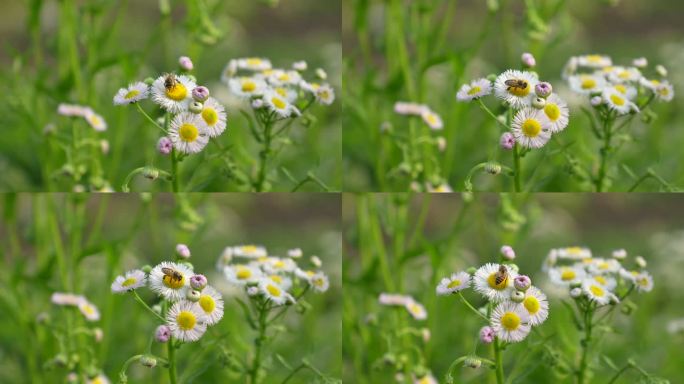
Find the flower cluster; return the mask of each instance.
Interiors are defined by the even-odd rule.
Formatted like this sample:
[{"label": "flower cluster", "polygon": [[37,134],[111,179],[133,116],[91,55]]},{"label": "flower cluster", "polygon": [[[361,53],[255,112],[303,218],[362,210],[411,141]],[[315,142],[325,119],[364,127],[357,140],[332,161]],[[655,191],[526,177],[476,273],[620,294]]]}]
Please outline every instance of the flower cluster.
[{"label": "flower cluster", "polygon": [[571,297],[577,300],[586,300],[596,306],[601,306],[620,303],[621,299],[615,292],[627,290],[622,299],[634,289],[640,292],[650,292],[653,287],[653,277],[645,270],[646,262],[643,257],[637,256],[634,260],[636,269],[627,269],[622,265],[627,258],[627,252],[621,249],[613,252],[610,258],[593,257],[590,249],[581,247],[569,247],[551,250],[544,262],[543,269],[548,275],[553,284],[567,288]]},{"label": "flower cluster", "polygon": [[[171,338],[184,342],[190,342],[199,340],[205,332],[207,327],[218,323],[224,315],[224,304],[221,294],[208,284],[207,278],[203,275],[194,273],[192,265],[186,262],[175,262],[165,261],[152,268],[147,275],[143,270],[132,270],[121,276],[117,276],[111,286],[112,292],[118,294],[133,293],[137,300],[142,301],[135,290],[147,286],[163,300],[163,305],[152,310],[164,323],[157,328],[155,337],[158,342],[168,342]],[[184,252],[188,247],[180,245],[176,248]]]},{"label": "flower cluster", "polygon": [[[493,342],[496,338],[509,343],[522,341],[530,333],[531,327],[541,325],[548,317],[549,305],[546,296],[541,290],[533,286],[530,277],[518,274],[518,267],[514,264],[508,263],[504,264],[488,263],[475,270],[472,276],[467,272],[463,271],[455,273],[442,279],[436,288],[436,294],[444,296],[457,293],[465,301],[461,292],[471,286],[488,301],[487,309],[477,312],[482,316],[487,318],[489,325],[484,327],[480,330],[480,340],[486,344]],[[502,249],[502,259],[509,260],[514,253],[511,247],[505,246]]]},{"label": "flower cluster", "polygon": [[[512,149],[516,142],[524,148],[539,148],[544,146],[554,133],[560,132],[567,127],[569,120],[569,110],[565,101],[553,92],[553,88],[550,83],[540,81],[537,74],[531,71],[509,69],[494,78],[493,74],[490,79],[480,78],[463,85],[457,93],[457,100],[463,102],[477,100],[484,109],[495,117],[484,105],[480,99],[492,93],[499,99],[513,112],[513,119],[507,122],[511,132],[505,132],[500,141],[502,149]],[[536,64],[535,59],[528,53],[524,53],[521,60],[524,66],[530,68]],[[506,125],[506,118],[502,117],[499,122]]]},{"label": "flower cluster", "polygon": [[[124,105],[133,104],[148,98],[165,110],[166,115],[162,120],[163,127],[140,110],[144,114],[166,134],[160,139],[157,145],[159,153],[166,155],[170,153],[173,147],[177,151],[184,154],[194,154],[203,150],[211,138],[219,137],[226,129],[227,117],[224,107],[215,98],[211,97],[208,88],[197,85],[194,75],[186,74],[165,73],[155,79],[149,78],[142,82],[135,82],[124,88],[119,89],[113,99],[114,105]],[[188,57],[181,57],[179,61],[180,69],[187,72],[194,67]]]},{"label": "flower cluster", "polygon": [[379,304],[387,306],[395,306],[404,307],[413,318],[417,320],[426,320],[428,315],[424,306],[413,298],[412,296],[386,293],[382,293],[379,297]]},{"label": "flower cluster", "polygon": [[[296,105],[298,99],[310,94],[310,101],[316,100],[321,105],[331,105],[335,97],[333,88],[327,83],[310,82],[304,79],[302,74],[309,67],[305,61],[294,62],[291,69],[273,68],[270,60],[263,58],[241,58],[230,60],[222,72],[222,81],[228,86],[231,93],[240,98],[249,100],[253,109],[258,110],[264,109],[280,118],[286,118],[300,115],[301,111]],[[315,71],[317,77],[321,80],[327,80],[327,74],[320,68]]]},{"label": "flower cluster", "polygon": [[[243,288],[248,297],[259,297],[264,299],[273,306],[290,305],[296,303],[296,299],[292,292],[303,285],[303,289],[298,296],[302,296],[309,289],[321,293],[326,291],[329,287],[329,278],[323,271],[312,269],[301,268],[295,260],[302,257],[302,251],[298,249],[289,250],[288,257],[270,256],[265,247],[253,245],[241,245],[226,247],[216,265],[231,285]],[[313,255],[310,260],[315,269],[321,266],[320,259]],[[244,262],[232,262],[236,259],[240,259]]]},{"label": "flower cluster", "polygon": [[[592,106],[613,111],[618,115],[624,115],[630,113],[637,113],[654,98],[668,102],[672,100],[674,93],[672,85],[665,79],[667,72],[665,68],[660,65],[655,67],[655,72],[658,77],[647,78],[641,72],[647,68],[649,62],[644,58],[635,59],[632,66],[623,66],[613,65],[612,59],[608,56],[595,54],[570,57],[563,70],[563,77],[574,92],[589,96]],[[637,104],[638,99],[648,99],[642,104]]]}]

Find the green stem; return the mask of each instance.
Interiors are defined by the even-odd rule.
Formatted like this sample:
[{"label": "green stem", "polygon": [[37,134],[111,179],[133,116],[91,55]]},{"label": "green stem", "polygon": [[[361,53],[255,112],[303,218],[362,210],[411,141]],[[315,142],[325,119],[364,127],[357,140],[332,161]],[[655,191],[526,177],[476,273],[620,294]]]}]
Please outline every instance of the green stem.
[{"label": "green stem", "polygon": [[138,102],[134,103],[141,114],[146,117],[148,121],[149,121],[155,126],[161,130],[166,134],[168,133],[167,128],[169,127],[163,127],[156,123],[142,108]]},{"label": "green stem", "polygon": [[583,340],[581,341],[582,351],[579,368],[577,371],[577,384],[584,384],[586,381],[586,377],[588,370],[588,362],[589,348],[591,340],[592,334],[592,327],[593,309],[591,304],[589,304],[589,308],[585,311],[584,316],[584,328],[585,336]]},{"label": "green stem", "polygon": [[608,383],[609,384],[611,384],[615,382],[619,377],[621,375],[630,368],[631,368],[631,364],[627,364],[614,375]]},{"label": "green stem", "polygon": [[514,163],[514,184],[515,192],[521,192],[521,170],[522,172],[520,159],[519,146],[517,142],[513,147]]},{"label": "green stem", "polygon": [[504,379],[503,363],[502,350],[499,341],[498,337],[494,340],[495,364],[497,384],[504,384],[505,380]]},{"label": "green stem", "polygon": [[462,302],[472,311],[482,318],[488,323],[489,321],[488,317],[485,316],[472,306],[465,298],[460,291],[458,294]]},{"label": "green stem", "polygon": [[256,183],[254,184],[255,192],[262,192],[266,175],[267,160],[271,151],[271,143],[272,137],[271,133],[272,129],[272,122],[267,121],[264,126],[264,133],[263,148],[259,156],[259,171]]},{"label": "green stem", "polygon": [[135,290],[133,290],[132,293],[136,301],[137,301],[142,305],[150,312],[159,320],[162,322],[165,322],[165,319],[156,312],[145,303]]},{"label": "green stem", "polygon": [[596,181],[596,191],[600,192],[604,191],[604,187],[607,165],[608,158],[608,154],[611,148],[611,141],[612,137],[611,126],[611,120],[610,115],[604,119],[603,128],[603,145],[600,151],[600,155],[601,159],[600,163],[599,172]]},{"label": "green stem", "polygon": [[263,346],[266,340],[266,334],[268,322],[267,320],[268,316],[267,302],[263,304],[264,305],[259,307],[258,332],[258,336],[255,340],[255,356],[250,371],[249,369],[250,384],[258,384],[259,375],[258,376],[261,365],[261,361],[263,349]]},{"label": "green stem", "polygon": [[174,147],[172,150],[171,156],[172,162],[172,184],[173,192],[175,193],[179,192],[179,181],[178,162],[177,153]]},{"label": "green stem", "polygon": [[482,109],[489,115],[499,124],[507,131],[509,128],[506,124],[500,121],[497,117],[483,102],[479,97],[477,101],[481,108]]},{"label": "green stem", "polygon": [[177,384],[176,373],[176,366],[175,353],[174,340],[172,337],[167,343],[168,355],[168,359],[169,379],[171,384]]}]

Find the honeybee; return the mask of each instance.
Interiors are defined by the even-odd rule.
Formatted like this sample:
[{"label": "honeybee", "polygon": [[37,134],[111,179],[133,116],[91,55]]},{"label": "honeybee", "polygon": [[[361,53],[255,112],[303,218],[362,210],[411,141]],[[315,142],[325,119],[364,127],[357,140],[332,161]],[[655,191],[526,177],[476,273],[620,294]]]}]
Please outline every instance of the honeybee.
[{"label": "honeybee", "polygon": [[495,284],[498,286],[505,282],[508,278],[508,273],[507,269],[504,265],[500,265],[498,270],[495,275]]},{"label": "honeybee", "polygon": [[179,272],[174,269],[166,267],[162,267],[161,270],[164,273],[165,277],[169,277],[172,282],[176,281],[179,282],[183,280],[183,275]]},{"label": "honeybee", "polygon": [[511,88],[515,88],[526,89],[528,85],[528,84],[525,80],[519,79],[509,79],[504,82],[508,87],[507,86],[507,91],[511,91]]},{"label": "honeybee", "polygon": [[170,90],[176,87],[177,83],[177,79],[173,73],[169,73],[165,75],[164,85],[167,90]]}]

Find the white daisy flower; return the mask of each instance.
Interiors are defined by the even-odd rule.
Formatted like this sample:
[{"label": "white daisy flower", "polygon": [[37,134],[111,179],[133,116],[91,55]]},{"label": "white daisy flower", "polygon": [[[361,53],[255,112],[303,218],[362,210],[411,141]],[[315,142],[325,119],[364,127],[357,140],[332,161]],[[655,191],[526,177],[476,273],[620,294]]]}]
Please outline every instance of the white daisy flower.
[{"label": "white daisy flower", "polygon": [[322,272],[318,272],[309,279],[310,286],[315,290],[313,291],[317,292],[322,293],[328,290],[329,286],[329,280],[327,276]]},{"label": "white daisy flower", "polygon": [[624,68],[626,67],[615,67],[607,74],[608,80],[614,83],[637,82],[641,79],[642,76],[640,71],[636,68],[632,67]]},{"label": "white daisy flower", "polygon": [[[148,279],[150,289],[159,295],[170,301],[177,301],[185,297],[189,284],[189,280],[194,274],[187,265],[164,261],[153,268],[150,273]],[[169,272],[172,274],[168,275],[165,272]]]},{"label": "white daisy flower", "polygon": [[283,273],[287,273],[294,272],[297,268],[297,264],[292,259],[286,258],[270,257],[266,259],[262,265],[263,270],[269,273],[276,274]]},{"label": "white daisy flower", "polygon": [[102,374],[98,374],[98,375],[91,379],[89,379],[85,382],[88,384],[110,384],[110,380],[104,375]]},{"label": "white daisy flower", "polygon": [[292,282],[293,283],[291,278],[287,276],[276,274],[272,274],[268,276],[267,277],[279,285],[283,290],[288,291],[289,291],[292,286]]},{"label": "white daisy flower", "polygon": [[98,309],[95,305],[84,299],[78,304],[78,308],[84,316],[88,321],[98,321],[100,318],[100,314]]},{"label": "white daisy flower", "polygon": [[307,62],[305,61],[297,61],[292,64],[292,68],[298,71],[305,71],[308,67]]},{"label": "white daisy flower", "polygon": [[587,280],[591,280],[595,283],[597,283],[607,290],[612,291],[617,286],[617,282],[616,279],[610,276],[604,275],[595,275],[587,277]]},{"label": "white daisy flower", "polygon": [[562,77],[564,80],[568,80],[568,78],[576,73],[578,68],[578,58],[573,56],[574,57],[570,57],[568,61],[565,65],[562,71]]},{"label": "white daisy flower", "polygon": [[249,98],[263,94],[267,87],[266,83],[261,79],[253,77],[240,77],[238,78],[230,78],[228,81],[228,85],[231,92],[237,96],[243,98]]},{"label": "white daisy flower", "polygon": [[85,106],[60,103],[57,110],[58,114],[65,116],[72,117],[84,117],[87,113],[92,113],[92,108]]},{"label": "white daisy flower", "polygon": [[239,264],[235,264],[224,267],[224,274],[226,278],[231,284],[239,286],[243,286],[249,283],[253,283],[257,281],[263,274],[259,269],[249,265]]},{"label": "white daisy flower", "polygon": [[521,305],[509,301],[499,304],[493,311],[491,317],[491,326],[499,339],[510,343],[522,341],[531,330],[530,320],[530,316],[525,308]]},{"label": "white daisy flower", "polygon": [[270,70],[272,67],[270,60],[263,58],[249,57],[251,58],[241,58],[236,60],[236,65],[238,69],[240,69],[258,72],[261,71]]},{"label": "white daisy flower", "polygon": [[621,267],[620,263],[615,259],[610,259],[596,258],[591,260],[593,261],[587,266],[590,273],[595,274],[599,274],[614,273],[618,272]]},{"label": "white daisy flower", "polygon": [[601,76],[592,75],[588,74],[581,74],[577,75],[569,76],[568,80],[570,88],[575,92],[582,94],[586,94],[599,93],[603,90],[606,85],[606,80]]},{"label": "white daisy flower", "polygon": [[257,258],[266,257],[268,253],[265,247],[261,246],[254,245],[248,244],[250,245],[241,245],[232,247],[232,255],[236,257],[247,258]]},{"label": "white daisy flower", "polygon": [[166,320],[174,338],[184,342],[191,342],[199,340],[205,332],[207,328],[206,322],[206,317],[199,305],[186,300],[182,300],[173,304],[167,314]]},{"label": "white daisy flower", "polygon": [[335,98],[334,90],[331,86],[327,84],[322,84],[315,92],[316,101],[322,105],[331,105]]},{"label": "white daisy flower", "polygon": [[583,269],[571,266],[562,266],[549,269],[549,277],[552,283],[557,284],[563,286],[569,286],[570,284],[582,281],[586,275],[585,271]]},{"label": "white daisy flower", "polygon": [[288,102],[293,103],[296,101],[298,96],[296,91],[290,88],[286,87],[276,87],[272,89],[281,96],[285,98]]},{"label": "white daisy flower", "polygon": [[436,186],[434,186],[430,183],[426,183],[426,188],[428,192],[441,193],[449,193],[454,192],[452,188],[449,184],[445,183],[440,184]]},{"label": "white daisy flower", "polygon": [[309,270],[304,270],[300,268],[296,268],[294,272],[295,276],[299,278],[308,282],[316,273],[315,271]]},{"label": "white daisy flower", "polygon": [[420,303],[416,301],[412,298],[411,298],[405,302],[404,306],[409,313],[414,319],[419,320],[425,320],[427,317],[427,312],[424,306]]},{"label": "white daisy flower", "polygon": [[545,321],[548,315],[549,304],[546,295],[537,288],[531,285],[525,293],[525,298],[521,304],[528,313],[530,317],[529,321],[530,325],[535,326],[539,325]]},{"label": "white daisy flower", "polygon": [[[531,105],[531,101],[535,97],[534,88],[538,81],[537,77],[533,74],[527,71],[507,70],[496,78],[494,85],[494,90],[496,97],[507,102],[515,109],[519,109]],[[513,81],[517,82],[519,86],[511,86],[506,84],[507,81]]]},{"label": "white daisy flower", "polygon": [[304,80],[301,80],[298,84],[299,87],[303,90],[310,93],[315,95],[316,91],[322,86],[318,83],[314,82],[308,82]]},{"label": "white daisy flower", "polygon": [[607,105],[611,110],[615,110],[619,115],[623,115],[629,113],[631,109],[632,102],[630,102],[626,96],[616,90],[612,88],[606,88],[602,94],[602,98]]},{"label": "white daisy flower", "polygon": [[658,100],[668,102],[672,100],[674,95],[674,90],[672,85],[666,81],[662,81],[655,89],[655,95]]},{"label": "white daisy flower", "polygon": [[612,65],[612,59],[608,56],[596,54],[591,54],[589,55],[583,55],[577,57],[577,63],[579,66],[591,68],[601,68]]},{"label": "white daisy flower", "polygon": [[648,272],[644,271],[635,276],[634,281],[637,291],[642,292],[649,292],[653,289],[653,285],[654,285],[652,276]]},{"label": "white daisy flower", "polygon": [[543,111],[532,108],[523,108],[515,115],[511,127],[511,131],[517,143],[524,147],[531,148],[541,148],[547,143],[551,136],[551,124],[549,120],[546,116]]},{"label": "white daisy flower", "polygon": [[637,96],[637,91],[635,87],[628,84],[616,84],[611,87],[611,88],[623,95],[627,98],[627,99],[632,100]]},{"label": "white daisy flower", "polygon": [[265,105],[269,107],[270,110],[274,112],[279,116],[285,118],[289,117],[292,115],[300,115],[299,110],[293,105],[284,97],[272,90],[269,90],[264,93],[263,98]]},{"label": "white daisy flower", "polygon": [[325,70],[321,68],[317,68],[315,71],[316,76],[321,79],[325,80],[328,77],[326,72]]},{"label": "white daisy flower", "polygon": [[469,287],[471,280],[471,276],[467,272],[461,271],[462,272],[454,273],[448,277],[443,278],[437,286],[436,291],[437,295],[448,295],[460,291]]},{"label": "white daisy flower", "polygon": [[293,298],[288,293],[273,280],[266,278],[259,280],[258,288],[261,292],[269,301],[278,306],[285,304]]},{"label": "white daisy flower", "polygon": [[83,116],[90,126],[97,131],[101,132],[107,130],[107,124],[102,116],[89,109],[88,109],[84,116]]},{"label": "white daisy flower", "polygon": [[[166,110],[172,113],[178,113],[187,110],[192,100],[192,91],[197,85],[185,75],[177,75],[170,74],[160,76],[154,81],[151,88],[152,100]],[[167,78],[173,76],[175,80],[173,86],[166,88]]]},{"label": "white daisy flower", "polygon": [[85,297],[81,295],[77,295],[69,293],[55,292],[51,296],[51,301],[53,304],[65,306],[78,306],[81,302],[87,301]]},{"label": "white daisy flower", "polygon": [[555,94],[551,94],[546,100],[543,110],[550,123],[550,131],[554,133],[560,132],[567,127],[569,120],[569,110],[566,103],[559,97]]},{"label": "white daisy flower", "polygon": [[572,247],[568,247],[555,249],[558,258],[562,259],[577,260],[588,259],[592,258],[592,253],[589,248],[583,247],[574,246]]},{"label": "white daisy flower", "polygon": [[215,98],[211,97],[205,101],[203,105],[203,109],[200,115],[206,125],[209,137],[216,137],[222,134],[226,128],[226,113],[224,108]]},{"label": "white daisy flower", "polygon": [[[513,280],[518,274],[508,266],[492,263],[487,263],[476,271],[473,277],[474,289],[487,298],[492,301],[500,302],[509,298],[513,285]],[[502,265],[506,270],[505,274],[499,273]]]},{"label": "white daisy flower", "polygon": [[236,75],[236,74],[238,70],[237,60],[233,59],[226,64],[221,74],[221,81],[227,85],[229,84],[229,80]]},{"label": "white daisy flower", "polygon": [[302,248],[296,248],[288,250],[288,257],[293,258],[301,258],[303,255],[303,251],[300,249]]},{"label": "white daisy flower", "polygon": [[433,130],[439,130],[443,129],[443,121],[439,115],[428,108],[424,108],[421,113],[421,117],[426,124]]},{"label": "white daisy flower", "polygon": [[456,97],[458,101],[469,101],[491,94],[492,89],[491,82],[485,78],[481,78],[472,81],[468,84],[464,84],[457,93]]},{"label": "white daisy flower", "polygon": [[659,86],[662,84],[660,80],[656,79],[647,79],[646,77],[643,77],[639,80],[639,84],[644,87],[654,92],[657,88]]},{"label": "white daisy flower", "polygon": [[624,279],[628,281],[635,282],[637,277],[640,273],[639,271],[635,270],[628,270],[624,268],[620,268],[618,272],[619,276]]},{"label": "white daisy flower", "polygon": [[422,115],[424,111],[430,109],[426,105],[410,102],[405,102],[399,101],[394,103],[394,112],[401,115]]},{"label": "white daisy flower", "polygon": [[205,317],[205,323],[208,325],[215,325],[223,317],[224,311],[224,302],[220,293],[210,286],[206,286],[202,291],[199,299],[197,303],[204,313]]},{"label": "white daisy flower", "polygon": [[584,293],[590,301],[596,302],[598,306],[605,305],[609,303],[611,298],[609,291],[600,284],[596,282],[589,280],[585,280],[582,284],[582,289]]},{"label": "white daisy flower", "polygon": [[121,88],[113,98],[113,103],[116,105],[122,105],[131,104],[147,98],[149,94],[149,87],[145,83],[141,82],[138,82],[131,84],[126,88]]},{"label": "white daisy flower", "polygon": [[182,112],[175,116],[170,125],[169,132],[169,137],[177,151],[184,153],[191,154],[200,152],[207,144],[209,140],[209,131],[204,121],[201,116],[188,112]]},{"label": "white daisy flower", "polygon": [[124,293],[141,287],[146,285],[147,275],[141,270],[136,269],[127,272],[122,276],[117,276],[114,281],[111,285],[112,292],[117,293]]},{"label": "white daisy flower", "polygon": [[[425,376],[419,378],[414,375],[413,382],[413,384],[438,384],[438,382],[432,374],[432,373],[428,372]],[[403,382],[403,380],[397,380],[397,382]]]},{"label": "white daisy flower", "polygon": [[269,72],[266,78],[268,83],[276,87],[292,85],[298,85],[302,79],[300,73],[294,70],[287,71],[279,70],[275,70]]},{"label": "white daisy flower", "polygon": [[410,296],[398,294],[381,293],[378,300],[381,305],[394,306],[403,306],[412,299]]}]

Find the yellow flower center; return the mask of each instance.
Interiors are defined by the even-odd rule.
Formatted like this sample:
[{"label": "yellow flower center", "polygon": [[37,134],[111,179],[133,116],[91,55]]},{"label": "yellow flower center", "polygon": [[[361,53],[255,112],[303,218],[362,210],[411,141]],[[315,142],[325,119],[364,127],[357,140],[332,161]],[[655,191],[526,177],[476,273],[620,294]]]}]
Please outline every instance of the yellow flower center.
[{"label": "yellow flower center", "polygon": [[284,268],[285,266],[285,262],[281,260],[277,260],[273,265],[277,268]]},{"label": "yellow flower center", "polygon": [[547,103],[544,108],[544,111],[547,117],[552,121],[556,121],[560,116],[560,109],[557,104],[551,103]]},{"label": "yellow flower center", "polygon": [[638,284],[641,286],[645,287],[649,285],[649,282],[647,278],[642,278],[638,280]]},{"label": "yellow flower center", "polygon": [[192,124],[186,123],[185,123],[180,127],[179,131],[179,135],[183,141],[188,142],[194,142],[197,138],[199,136],[199,132],[196,126]]},{"label": "yellow flower center", "polygon": [[171,99],[175,101],[180,101],[185,99],[187,95],[187,90],[185,86],[181,83],[177,82],[174,86],[166,89],[166,96]]},{"label": "yellow flower center", "polygon": [[490,287],[490,288],[498,290],[502,290],[506,288],[508,284],[508,277],[507,277],[502,280],[497,284],[496,279],[496,273],[491,273],[488,278],[487,280]]},{"label": "yellow flower center", "polygon": [[[530,92],[531,88],[529,82],[522,80],[524,81],[526,85],[524,88],[520,87],[508,87],[507,91],[512,94],[519,97],[523,97],[527,96]],[[513,80],[521,80],[519,79],[510,79]]]},{"label": "yellow flower center", "polygon": [[662,87],[657,90],[657,92],[662,96],[668,96],[669,94],[669,89],[666,87]]},{"label": "yellow flower center", "polygon": [[619,84],[614,86],[614,88],[619,92],[623,94],[626,94],[627,90],[626,86],[622,85],[623,84]]},{"label": "yellow flower center", "polygon": [[281,81],[285,82],[290,80],[290,76],[288,74],[284,73],[277,78]]},{"label": "yellow flower center", "polygon": [[602,56],[598,55],[588,55],[587,57],[586,55],[586,60],[589,62],[597,64],[602,62]]},{"label": "yellow flower center", "polygon": [[83,310],[86,314],[91,315],[95,313],[95,311],[93,307],[89,305],[84,305],[83,308]]},{"label": "yellow flower center", "polygon": [[660,85],[660,81],[656,79],[650,81],[652,85],[656,86]]},{"label": "yellow flower center", "polygon": [[317,279],[313,279],[313,284],[318,287],[323,287],[325,284],[325,280],[322,278],[315,278]]},{"label": "yellow flower center", "polygon": [[269,293],[271,295],[275,297],[279,297],[283,294],[282,293],[281,289],[274,285],[270,284],[269,283],[266,287],[266,289]]},{"label": "yellow flower center", "polygon": [[517,329],[520,325],[521,320],[520,318],[516,313],[512,312],[506,312],[501,318],[501,325],[508,331],[512,331]]},{"label": "yellow flower center", "polygon": [[576,273],[574,270],[570,269],[563,269],[561,273],[561,278],[563,281],[567,281],[574,280],[576,277]]},{"label": "yellow flower center", "polygon": [[595,88],[597,84],[595,79],[594,79],[590,77],[583,77],[581,81],[581,88],[586,90]]},{"label": "yellow flower center", "polygon": [[210,107],[205,107],[202,112],[202,117],[204,121],[205,121],[207,125],[212,126],[216,124],[218,120],[218,115],[215,109],[214,109]]},{"label": "yellow flower center", "polygon": [[566,252],[570,254],[577,255],[581,254],[583,250],[581,247],[568,247],[567,249],[566,247]]},{"label": "yellow flower center", "polygon": [[103,380],[100,376],[98,376],[89,383],[92,384],[105,384],[104,378]]},{"label": "yellow flower center", "polygon": [[281,99],[276,97],[272,97],[271,100],[272,104],[278,109],[283,109],[286,107],[286,103]]},{"label": "yellow flower center", "polygon": [[131,90],[125,94],[124,98],[127,99],[129,99],[134,97],[141,93],[140,92],[140,91],[133,89],[135,90]]},{"label": "yellow flower center", "polygon": [[618,75],[618,77],[624,80],[630,78],[630,72],[626,71],[621,71]]},{"label": "yellow flower center", "polygon": [[610,265],[606,262],[600,262],[598,265],[599,269],[604,270],[605,270],[609,269]]},{"label": "yellow flower center", "polygon": [[541,124],[535,119],[528,119],[523,122],[523,123],[521,128],[523,133],[525,136],[533,138],[539,135],[541,131]]},{"label": "yellow flower center", "polygon": [[283,282],[283,280],[281,276],[277,275],[272,275],[271,274],[270,279],[279,284]]},{"label": "yellow flower center", "polygon": [[437,123],[437,119],[436,119],[435,115],[431,114],[428,114],[426,117],[427,120],[429,124],[433,125]]},{"label": "yellow flower center", "polygon": [[256,84],[254,81],[248,80],[244,80],[242,83],[242,91],[245,92],[253,92],[256,88]]},{"label": "yellow flower center", "polygon": [[199,303],[200,307],[207,313],[211,313],[214,311],[216,304],[213,298],[209,295],[201,295],[198,303]]},{"label": "yellow flower center", "polygon": [[184,286],[185,280],[185,276],[181,274],[181,276],[182,276],[180,280],[172,278],[171,276],[165,275],[163,276],[162,281],[164,284],[166,286],[173,289],[178,289]]},{"label": "yellow flower center", "polygon": [[240,249],[243,253],[252,253],[257,251],[257,247],[254,245],[247,245],[240,247]]},{"label": "yellow flower center", "polygon": [[246,60],[247,65],[250,66],[257,66],[261,64],[262,63],[261,59],[255,58],[250,58]]},{"label": "yellow flower center", "polygon": [[461,285],[461,281],[457,279],[450,282],[447,287],[448,288],[450,289]]},{"label": "yellow flower center", "polygon": [[480,92],[481,92],[481,87],[477,86],[474,86],[466,93],[471,96]]},{"label": "yellow flower center", "polygon": [[127,287],[132,285],[136,283],[137,279],[136,279],[132,277],[125,279],[124,282],[122,284],[123,287]]},{"label": "yellow flower center", "polygon": [[605,295],[605,291],[599,286],[595,285],[591,285],[589,289],[593,295],[598,297],[602,297]]},{"label": "yellow flower center", "polygon": [[420,314],[422,311],[420,306],[414,303],[410,303],[408,306],[408,311],[415,315]]},{"label": "yellow flower center", "polygon": [[540,308],[540,304],[537,298],[533,296],[527,296],[524,301],[523,304],[524,306],[530,314],[534,314],[538,312]]},{"label": "yellow flower center", "polygon": [[187,311],[181,311],[177,316],[176,320],[178,325],[180,329],[185,331],[193,329],[197,321],[196,317],[193,312]]},{"label": "yellow flower center", "polygon": [[315,275],[315,272],[311,271],[305,271],[305,274],[309,277],[311,277]]},{"label": "yellow flower center", "polygon": [[618,106],[622,106],[625,104],[625,100],[621,97],[617,95],[614,94],[610,96],[611,101],[616,105]]},{"label": "yellow flower center", "polygon": [[607,280],[602,276],[595,276],[594,279],[597,282],[602,285],[606,285],[607,284]]},{"label": "yellow flower center", "polygon": [[236,273],[236,277],[241,280],[249,279],[252,275],[252,273],[250,269],[241,267],[240,269],[239,267]]},{"label": "yellow flower center", "polygon": [[275,89],[275,92],[279,94],[279,95],[283,97],[287,97],[287,90],[285,88],[279,87]]}]

